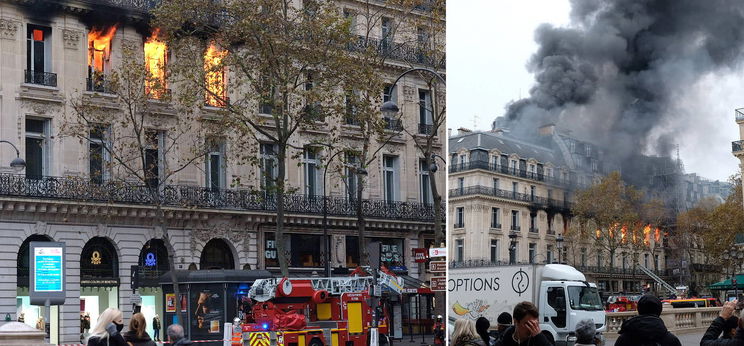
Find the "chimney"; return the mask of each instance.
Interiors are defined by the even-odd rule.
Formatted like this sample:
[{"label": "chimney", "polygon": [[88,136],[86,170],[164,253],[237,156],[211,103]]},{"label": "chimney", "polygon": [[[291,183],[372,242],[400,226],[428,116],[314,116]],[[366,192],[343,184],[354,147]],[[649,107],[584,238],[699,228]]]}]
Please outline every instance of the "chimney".
[{"label": "chimney", "polygon": [[554,134],[555,130],[555,124],[553,123],[549,123],[539,127],[538,130],[539,135],[544,136],[551,136]]},{"label": "chimney", "polygon": [[463,127],[459,128],[458,129],[458,135],[462,135],[467,134],[472,132],[471,130]]},{"label": "chimney", "polygon": [[448,133],[448,137],[451,137],[452,135],[452,128],[449,128],[447,129]]}]

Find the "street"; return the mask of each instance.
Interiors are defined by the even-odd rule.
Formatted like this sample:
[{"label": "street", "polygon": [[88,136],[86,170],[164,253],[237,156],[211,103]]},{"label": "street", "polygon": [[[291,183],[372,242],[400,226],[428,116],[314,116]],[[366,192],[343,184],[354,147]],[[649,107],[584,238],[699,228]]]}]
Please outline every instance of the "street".
[{"label": "street", "polygon": [[[700,331],[702,332],[695,333],[679,334],[675,334],[679,339],[682,346],[690,346],[699,345],[703,335],[705,331]],[[608,339],[604,346],[614,346],[616,339]]]}]

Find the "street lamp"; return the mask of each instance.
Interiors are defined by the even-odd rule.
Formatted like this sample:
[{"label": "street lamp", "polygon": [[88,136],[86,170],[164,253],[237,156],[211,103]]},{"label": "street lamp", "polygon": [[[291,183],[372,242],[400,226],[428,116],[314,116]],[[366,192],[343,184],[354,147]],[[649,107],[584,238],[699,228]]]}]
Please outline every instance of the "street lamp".
[{"label": "street lamp", "polygon": [[516,238],[517,240],[518,235],[515,230],[512,230],[509,235],[510,241],[510,245],[509,249],[510,253],[510,264],[516,264],[516,249],[517,243]]},{"label": "street lamp", "polygon": [[563,250],[564,240],[562,234],[558,234],[556,238],[556,242],[558,251],[558,263],[561,264],[562,262],[562,258],[561,258]]},{"label": "street lamp", "polygon": [[12,146],[13,148],[16,152],[17,157],[11,161],[10,166],[16,173],[20,173],[24,168],[25,170],[26,165],[25,161],[21,158],[20,157],[20,153],[17,147],[12,143],[8,141],[4,140],[0,140],[0,143],[6,143]]},{"label": "street lamp", "polygon": [[[339,150],[331,155],[324,167],[323,180],[323,235],[325,251],[325,259],[324,267],[326,276],[331,278],[330,257],[331,252],[330,248],[331,244],[328,238],[328,230],[327,223],[328,209],[327,205],[328,199],[326,190],[327,174],[330,164],[336,156],[345,150]],[[357,167],[345,164],[343,166],[351,169],[354,175],[367,175],[367,171],[361,167]],[[332,147],[329,145],[320,144],[330,148]]]}]

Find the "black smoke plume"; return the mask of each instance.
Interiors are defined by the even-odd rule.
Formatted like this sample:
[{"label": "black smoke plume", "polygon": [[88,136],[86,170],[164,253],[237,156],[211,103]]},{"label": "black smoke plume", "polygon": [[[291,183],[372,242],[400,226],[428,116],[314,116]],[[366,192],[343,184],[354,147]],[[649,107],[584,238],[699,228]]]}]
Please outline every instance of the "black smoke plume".
[{"label": "black smoke plume", "polygon": [[643,153],[668,156],[679,142],[675,132],[666,126],[676,118],[670,107],[681,92],[710,73],[731,73],[741,62],[744,37],[744,0],[572,0],[571,25],[564,28],[544,24],[535,31],[535,39],[540,47],[528,63],[528,69],[535,74],[536,84],[530,91],[530,97],[508,104],[505,115],[493,124],[509,127],[513,132],[525,135],[534,134],[538,125],[554,123],[578,136],[604,147],[607,152],[622,161]]}]

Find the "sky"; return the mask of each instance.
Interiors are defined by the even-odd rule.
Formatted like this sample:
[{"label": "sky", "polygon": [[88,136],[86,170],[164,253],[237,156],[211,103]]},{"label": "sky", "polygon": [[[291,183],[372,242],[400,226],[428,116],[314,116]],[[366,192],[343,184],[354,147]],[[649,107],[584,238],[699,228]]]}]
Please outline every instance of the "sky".
[{"label": "sky", "polygon": [[[548,23],[558,26],[570,26],[570,5],[568,0],[460,0],[449,2],[447,13],[447,35],[448,127],[454,132],[461,127],[479,130],[489,130],[493,119],[503,114],[505,105],[513,100],[529,96],[529,90],[534,83],[534,76],[526,69],[526,63],[538,47],[534,41],[534,30],[539,24]],[[685,170],[713,180],[725,180],[738,171],[739,161],[731,153],[731,141],[739,139],[738,128],[734,120],[734,109],[744,107],[744,63],[734,73],[709,75],[689,87],[685,93],[677,96],[680,102],[672,109],[684,120],[665,125],[674,130]]]}]

